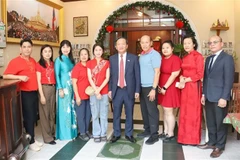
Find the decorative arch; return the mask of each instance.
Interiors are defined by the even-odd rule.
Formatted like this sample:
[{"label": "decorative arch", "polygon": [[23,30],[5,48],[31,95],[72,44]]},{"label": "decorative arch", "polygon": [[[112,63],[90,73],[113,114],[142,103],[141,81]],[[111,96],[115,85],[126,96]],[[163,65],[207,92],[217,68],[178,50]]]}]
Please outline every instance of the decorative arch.
[{"label": "decorative arch", "polygon": [[155,10],[158,12],[162,11],[166,13],[171,14],[179,21],[183,23],[183,29],[185,30],[186,34],[195,36],[196,35],[189,23],[189,20],[186,19],[181,12],[180,12],[173,7],[168,5],[162,4],[161,2],[157,1],[138,1],[138,2],[127,4],[114,11],[113,14],[109,15],[99,30],[99,32],[95,41],[97,43],[102,43],[105,37],[105,35],[107,32],[106,28],[114,23],[114,21],[128,10],[130,9],[134,9],[137,7],[146,7],[150,9],[151,10]]}]

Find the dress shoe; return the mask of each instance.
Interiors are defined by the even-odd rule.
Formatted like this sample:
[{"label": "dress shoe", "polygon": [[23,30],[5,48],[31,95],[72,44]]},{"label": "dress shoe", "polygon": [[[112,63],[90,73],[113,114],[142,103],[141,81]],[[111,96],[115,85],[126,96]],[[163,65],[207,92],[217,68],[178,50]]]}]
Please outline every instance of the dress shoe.
[{"label": "dress shoe", "polygon": [[142,132],[138,134],[137,133],[137,137],[141,138],[150,137],[150,132],[145,131],[143,132]]},{"label": "dress shoe", "polygon": [[215,148],[211,154],[210,155],[211,158],[216,158],[220,156],[223,152],[223,149]]},{"label": "dress shoe", "polygon": [[125,136],[126,140],[127,140],[133,143],[136,143],[136,139],[132,136]]},{"label": "dress shoe", "polygon": [[215,149],[217,147],[209,145],[206,143],[202,145],[198,145],[197,147],[201,149]]},{"label": "dress shoe", "polygon": [[110,141],[112,142],[110,143],[114,143],[120,139],[120,136],[113,136]]},{"label": "dress shoe", "polygon": [[44,144],[40,142],[36,140],[35,139],[35,144],[40,147],[44,146],[42,145]]},{"label": "dress shoe", "polygon": [[145,144],[150,145],[154,144],[155,142],[159,141],[159,140],[158,136],[150,136],[146,142],[145,143]]},{"label": "dress shoe", "polygon": [[51,141],[47,144],[55,145],[56,143],[54,140],[52,141]]},{"label": "dress shoe", "polygon": [[36,152],[41,150],[41,148],[35,143],[33,143],[29,145],[29,149]]}]

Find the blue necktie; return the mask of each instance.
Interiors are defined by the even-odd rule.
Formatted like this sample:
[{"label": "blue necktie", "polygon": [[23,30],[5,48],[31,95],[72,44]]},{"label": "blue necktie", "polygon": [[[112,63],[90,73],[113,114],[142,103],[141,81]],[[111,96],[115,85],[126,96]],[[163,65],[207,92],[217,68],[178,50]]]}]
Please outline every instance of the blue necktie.
[{"label": "blue necktie", "polygon": [[209,71],[211,71],[214,59],[214,57],[217,55],[211,55],[210,58],[210,63],[208,67]]}]

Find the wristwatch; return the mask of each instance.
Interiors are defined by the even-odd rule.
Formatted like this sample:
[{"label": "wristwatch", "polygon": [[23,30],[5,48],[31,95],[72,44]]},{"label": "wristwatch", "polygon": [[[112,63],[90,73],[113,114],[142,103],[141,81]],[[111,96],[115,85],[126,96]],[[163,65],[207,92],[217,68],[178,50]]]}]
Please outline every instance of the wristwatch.
[{"label": "wristwatch", "polygon": [[168,89],[163,86],[162,88],[165,90],[166,90]]},{"label": "wristwatch", "polygon": [[152,90],[156,90],[156,87],[152,87]]}]

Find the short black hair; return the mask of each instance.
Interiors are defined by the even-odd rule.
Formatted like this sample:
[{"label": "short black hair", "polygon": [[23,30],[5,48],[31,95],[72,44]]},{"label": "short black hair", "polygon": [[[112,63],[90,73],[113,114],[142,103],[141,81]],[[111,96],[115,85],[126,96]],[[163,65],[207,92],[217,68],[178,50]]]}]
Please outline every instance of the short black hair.
[{"label": "short black hair", "polygon": [[195,46],[194,45],[194,50],[197,50],[198,46],[197,40],[196,40],[194,36],[190,35],[186,35],[183,39],[183,43],[185,39],[190,38]]},{"label": "short black hair", "polygon": [[20,42],[20,46],[22,46],[24,42],[28,42],[32,45],[30,46],[33,46],[33,43],[31,39],[29,38],[24,38],[26,39],[22,39]]},{"label": "short black hair", "polygon": [[163,44],[167,43],[168,44],[172,47],[170,48],[174,48],[174,42],[173,44],[172,40],[167,40],[163,42],[161,46],[162,49]]},{"label": "short black hair", "polygon": [[125,43],[128,44],[128,40],[126,38],[122,37],[118,37],[115,41],[115,47],[116,45],[118,40],[123,39],[127,42]]}]

